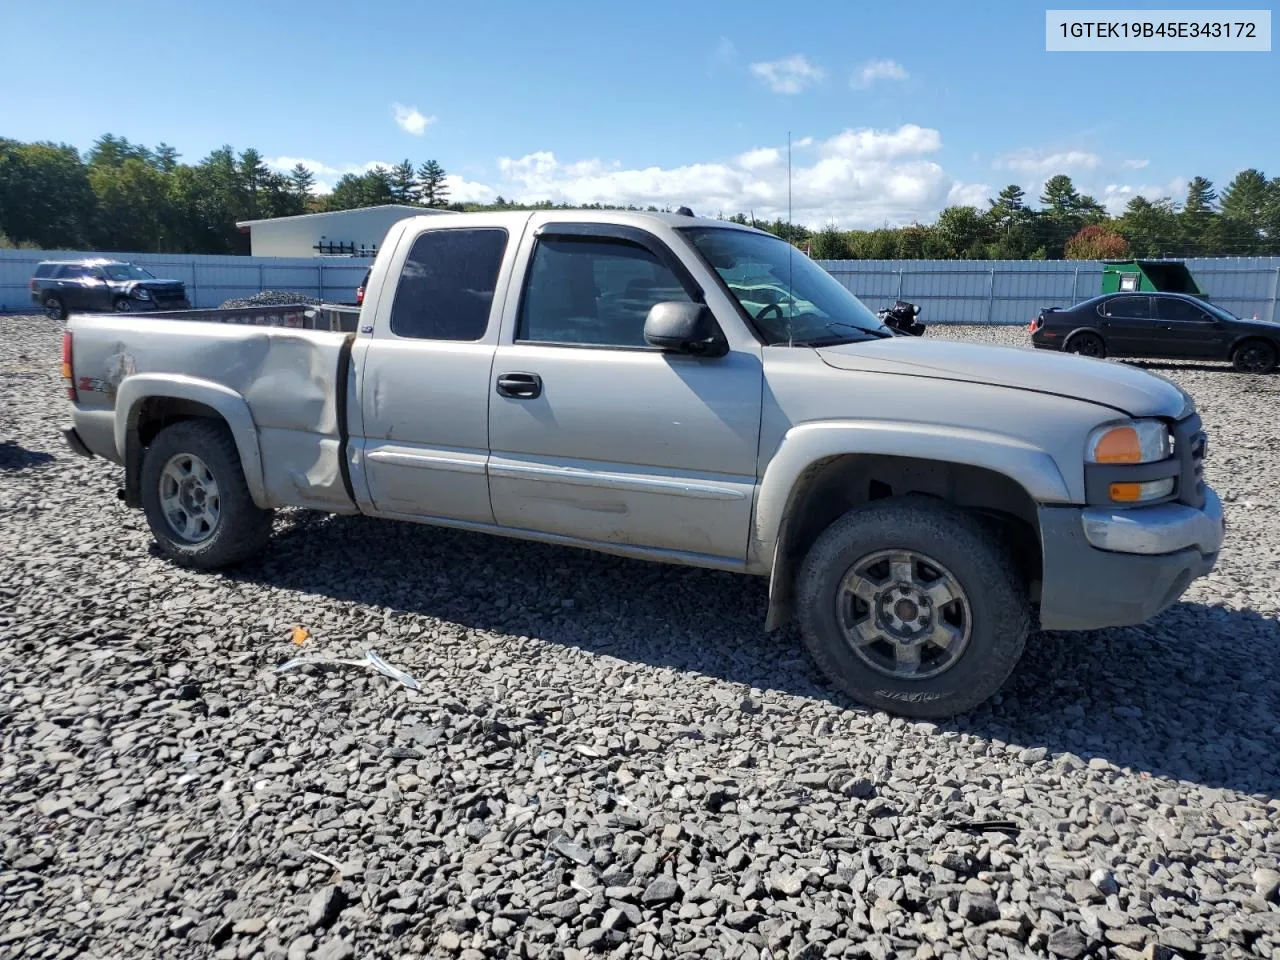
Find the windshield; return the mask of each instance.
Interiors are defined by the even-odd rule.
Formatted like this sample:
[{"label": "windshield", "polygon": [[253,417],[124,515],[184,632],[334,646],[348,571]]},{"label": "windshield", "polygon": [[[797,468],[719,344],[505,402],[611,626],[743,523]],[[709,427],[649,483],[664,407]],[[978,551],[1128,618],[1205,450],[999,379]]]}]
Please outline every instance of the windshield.
[{"label": "windshield", "polygon": [[132,264],[103,264],[102,269],[112,281],[138,280],[154,279],[154,275],[145,269]]},{"label": "windshield", "polygon": [[785,241],[773,236],[728,228],[702,227],[681,230],[715,271],[769,342],[813,346],[883,338],[893,334],[862,302],[821,267]]}]

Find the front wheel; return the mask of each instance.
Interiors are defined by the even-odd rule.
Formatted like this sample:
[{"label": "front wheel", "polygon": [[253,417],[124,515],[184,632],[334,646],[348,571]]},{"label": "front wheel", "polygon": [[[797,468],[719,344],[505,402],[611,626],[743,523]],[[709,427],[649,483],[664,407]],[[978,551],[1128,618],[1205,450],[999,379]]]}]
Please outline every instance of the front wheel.
[{"label": "front wheel", "polygon": [[204,419],[183,420],[160,431],[145,453],[141,470],[141,500],[148,523],[162,553],[180,565],[205,570],[218,569],[247,559],[262,549],[271,535],[272,513],[255,505],[246,484],[235,442],[228,428],[220,422]]},{"label": "front wheel", "polygon": [[116,312],[133,312],[133,306],[130,300],[126,297],[120,297],[114,303],[114,308]]},{"label": "front wheel", "polygon": [[1068,341],[1065,348],[1067,352],[1098,359],[1105,358],[1106,354],[1105,344],[1101,337],[1095,334],[1086,332],[1077,334]]},{"label": "front wheel", "polygon": [[1233,351],[1232,358],[1233,368],[1240,372],[1255,374],[1268,374],[1275,368],[1277,361],[1277,351],[1273,345],[1263,340],[1248,340],[1241,344]]},{"label": "front wheel", "polygon": [[850,511],[830,526],[812,546],[799,574],[798,619],[807,649],[824,673],[847,694],[870,706],[910,717],[935,718],[955,715],[982,703],[999,690],[1017,663],[1032,626],[1027,589],[1007,552],[973,515],[932,498],[913,496],[877,501]]}]

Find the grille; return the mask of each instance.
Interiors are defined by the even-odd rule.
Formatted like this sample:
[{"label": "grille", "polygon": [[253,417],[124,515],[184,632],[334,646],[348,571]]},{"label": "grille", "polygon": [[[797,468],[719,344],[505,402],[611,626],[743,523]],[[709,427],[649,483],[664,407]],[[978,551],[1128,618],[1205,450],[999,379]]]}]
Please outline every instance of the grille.
[{"label": "grille", "polygon": [[1176,423],[1173,430],[1175,456],[1180,460],[1180,471],[1178,487],[1178,501],[1200,509],[1205,503],[1204,482],[1204,463],[1208,442],[1198,413]]}]

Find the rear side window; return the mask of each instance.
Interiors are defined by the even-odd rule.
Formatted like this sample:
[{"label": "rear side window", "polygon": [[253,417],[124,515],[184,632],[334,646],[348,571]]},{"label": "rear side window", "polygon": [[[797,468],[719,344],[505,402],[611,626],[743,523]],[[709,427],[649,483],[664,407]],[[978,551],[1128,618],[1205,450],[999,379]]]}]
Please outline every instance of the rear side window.
[{"label": "rear side window", "polygon": [[1109,302],[1104,311],[1105,315],[1110,316],[1134,319],[1147,319],[1151,318],[1150,307],[1150,298],[1145,296],[1137,296],[1133,297],[1118,297]]},{"label": "rear side window", "polygon": [[445,229],[429,231],[415,239],[399,280],[391,313],[391,331],[399,337],[436,340],[475,341],[483,337],[487,328],[498,275],[507,244],[507,231],[496,228],[478,229]]},{"label": "rear side window", "polygon": [[56,275],[57,279],[72,279],[81,277],[85,275],[86,268],[80,265],[72,265],[63,265],[58,271]]},{"label": "rear side window", "polygon": [[53,264],[42,263],[37,266],[34,276],[38,278],[48,277],[53,275],[56,266]]}]

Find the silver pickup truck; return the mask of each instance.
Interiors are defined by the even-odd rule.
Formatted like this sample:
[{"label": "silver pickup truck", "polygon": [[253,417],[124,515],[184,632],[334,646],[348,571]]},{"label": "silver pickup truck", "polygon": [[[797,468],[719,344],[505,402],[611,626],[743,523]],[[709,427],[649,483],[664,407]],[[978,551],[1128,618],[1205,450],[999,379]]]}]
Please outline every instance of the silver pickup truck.
[{"label": "silver pickup truck", "polygon": [[1111,362],[894,335],[856,297],[791,245],[751,228],[678,214],[554,211],[405,219],[389,231],[371,273],[355,333],[122,316],[73,315],[67,323],[63,373],[75,416],[65,435],[72,449],[124,465],[124,502],[142,508],[162,551],[180,564],[209,570],[247,559],[268,543],[274,508],[289,507],[417,521],[769,577],[768,630],[795,619],[817,664],[854,699],[917,718],[950,715],[981,703],[1006,681],[1033,629],[1076,630],[1140,623],[1172,603],[1215,563],[1224,531],[1221,504],[1201,475],[1207,443],[1191,397],[1164,378]]}]

